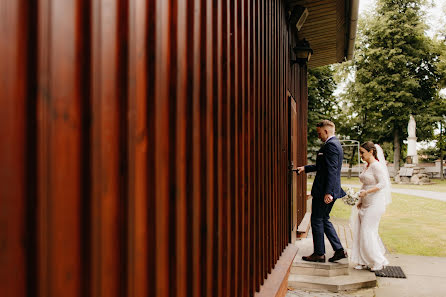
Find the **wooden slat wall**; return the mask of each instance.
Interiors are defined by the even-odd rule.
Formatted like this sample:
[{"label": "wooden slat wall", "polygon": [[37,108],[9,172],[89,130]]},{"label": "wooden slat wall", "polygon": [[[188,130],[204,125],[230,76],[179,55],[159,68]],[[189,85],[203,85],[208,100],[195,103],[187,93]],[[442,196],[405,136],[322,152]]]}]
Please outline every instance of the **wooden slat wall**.
[{"label": "wooden slat wall", "polygon": [[[0,46],[0,290],[5,297],[107,296],[251,296],[258,291],[289,242],[291,228],[288,177],[288,91],[298,102],[299,162],[306,162],[306,116],[307,110],[306,67],[290,64],[294,39],[287,30],[285,4],[279,0],[181,0],[97,0],[5,0],[0,2],[0,29],[4,40]],[[306,181],[299,176],[300,220],[305,212]]]}]

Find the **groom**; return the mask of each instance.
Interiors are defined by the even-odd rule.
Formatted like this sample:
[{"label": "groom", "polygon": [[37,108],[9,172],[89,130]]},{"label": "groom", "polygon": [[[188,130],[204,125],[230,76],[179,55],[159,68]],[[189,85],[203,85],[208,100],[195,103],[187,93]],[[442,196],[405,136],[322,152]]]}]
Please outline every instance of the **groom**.
[{"label": "groom", "polygon": [[342,246],[335,230],[332,224],[329,220],[329,215],[336,199],[346,195],[340,185],[340,179],[343,156],[343,151],[340,142],[335,136],[335,127],[334,123],[328,120],[323,120],[316,125],[318,137],[324,144],[318,152],[316,161],[316,165],[310,165],[298,167],[298,173],[316,171],[316,176],[311,190],[312,200],[312,206],[311,223],[313,239],[314,251],[313,255],[301,257],[303,260],[314,262],[325,262],[325,255],[324,232],[327,237],[332,247],[335,252],[333,257],[329,259],[330,263],[348,257]]}]

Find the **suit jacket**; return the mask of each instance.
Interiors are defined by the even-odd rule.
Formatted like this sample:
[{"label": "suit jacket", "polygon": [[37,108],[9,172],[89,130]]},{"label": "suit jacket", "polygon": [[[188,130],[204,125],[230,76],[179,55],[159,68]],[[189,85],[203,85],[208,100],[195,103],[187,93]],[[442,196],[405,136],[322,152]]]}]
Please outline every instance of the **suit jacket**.
[{"label": "suit jacket", "polygon": [[336,137],[332,137],[324,144],[318,152],[316,161],[316,165],[309,165],[305,166],[305,172],[312,172],[317,171],[316,176],[312,187],[311,194],[314,198],[324,197],[326,193],[331,195],[335,199],[345,196],[346,194],[341,187],[341,172],[343,157],[343,152],[342,147],[339,141]]}]

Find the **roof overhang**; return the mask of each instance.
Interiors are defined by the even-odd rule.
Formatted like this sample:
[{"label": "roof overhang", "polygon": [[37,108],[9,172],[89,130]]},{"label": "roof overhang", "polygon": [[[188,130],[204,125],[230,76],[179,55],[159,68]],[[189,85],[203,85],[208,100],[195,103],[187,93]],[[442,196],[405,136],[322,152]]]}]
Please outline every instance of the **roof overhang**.
[{"label": "roof overhang", "polygon": [[287,0],[287,7],[293,7],[297,4],[308,9],[308,15],[305,22],[300,30],[297,34],[299,39],[305,38],[309,43],[314,52],[308,64],[309,68],[321,66],[353,59],[354,44],[356,37],[356,32],[358,16],[359,0]]}]

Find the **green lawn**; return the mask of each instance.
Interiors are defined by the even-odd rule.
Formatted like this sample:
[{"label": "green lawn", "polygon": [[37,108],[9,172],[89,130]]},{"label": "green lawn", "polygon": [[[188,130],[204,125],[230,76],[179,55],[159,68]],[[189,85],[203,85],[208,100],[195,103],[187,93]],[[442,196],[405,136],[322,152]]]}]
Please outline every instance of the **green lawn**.
[{"label": "green lawn", "polygon": [[[388,207],[386,212],[381,220],[380,227],[380,235],[388,250],[392,253],[410,254],[417,255],[446,257],[446,202],[417,197],[413,196],[393,193],[392,196],[393,201]],[[341,201],[337,201],[330,215],[335,218],[349,219],[351,207],[346,205]]]}]

